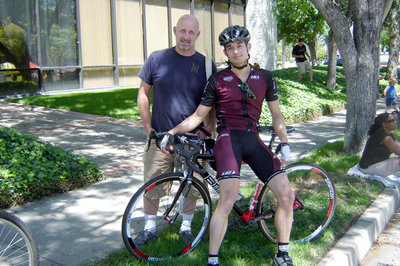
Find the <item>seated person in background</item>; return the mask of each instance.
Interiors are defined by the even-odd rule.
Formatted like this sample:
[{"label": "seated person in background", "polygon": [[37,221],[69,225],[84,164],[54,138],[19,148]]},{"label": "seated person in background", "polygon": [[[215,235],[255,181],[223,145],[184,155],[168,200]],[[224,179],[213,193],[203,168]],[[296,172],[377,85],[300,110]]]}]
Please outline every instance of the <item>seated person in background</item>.
[{"label": "seated person in background", "polygon": [[[369,137],[365,147],[359,164],[361,173],[382,176],[388,176],[400,171],[400,158],[398,157],[400,154],[400,142],[396,140],[394,136],[391,132],[397,128],[397,119],[395,119],[394,113],[384,113],[379,115],[375,118],[374,123],[370,128],[368,132]],[[393,153],[398,156],[392,157],[389,156]]]}]

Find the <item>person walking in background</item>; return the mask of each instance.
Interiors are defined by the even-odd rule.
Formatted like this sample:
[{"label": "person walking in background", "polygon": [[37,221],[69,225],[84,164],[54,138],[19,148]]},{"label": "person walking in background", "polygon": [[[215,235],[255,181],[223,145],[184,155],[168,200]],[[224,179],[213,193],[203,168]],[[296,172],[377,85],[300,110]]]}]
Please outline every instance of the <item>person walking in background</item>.
[{"label": "person walking in background", "polygon": [[[237,198],[240,185],[240,168],[242,160],[246,161],[256,174],[259,179],[265,182],[278,200],[274,221],[278,234],[278,251],[274,259],[274,265],[293,265],[292,260],[289,256],[289,241],[292,223],[294,194],[290,186],[288,178],[282,166],[290,159],[290,150],[288,142],[285,121],[280,111],[275,81],[272,73],[266,70],[256,68],[249,64],[250,34],[246,28],[239,26],[229,26],[219,36],[219,44],[224,47],[224,53],[228,59],[228,68],[212,75],[207,83],[203,98],[195,112],[176,127],[169,131],[170,135],[182,134],[196,128],[213,107],[216,106],[218,122],[218,135],[214,149],[214,155],[216,162],[217,177],[220,187],[220,198],[211,219],[210,226],[209,254],[208,265],[219,265],[218,253],[227,229],[228,217]],[[272,125],[281,141],[281,162],[261,140],[257,128],[264,99],[265,99],[272,116]],[[167,153],[168,141],[162,141],[166,147],[160,147]],[[168,140],[170,136],[163,137]]]},{"label": "person walking in background", "polygon": [[399,112],[398,102],[397,97],[398,99],[398,93],[397,95],[395,84],[396,86],[397,80],[393,77],[389,79],[389,85],[385,88],[384,93],[385,98],[386,96],[385,104],[386,102],[385,111],[388,112],[389,107],[394,106],[397,112]]},{"label": "person walking in background", "polygon": [[[195,50],[195,42],[200,35],[198,19],[191,15],[182,15],[173,29],[177,46],[153,52],[147,59],[138,75],[141,80],[138,96],[138,106],[144,129],[148,137],[152,129],[158,132],[170,130],[194,112],[201,99],[207,79],[206,72],[216,72],[216,67],[211,61],[207,66],[206,57]],[[175,156],[162,153],[153,141],[149,148],[144,154],[143,158],[144,166],[144,182],[165,173],[173,172],[174,168]],[[145,215],[145,230],[135,238],[135,242],[139,245],[143,245],[148,241],[157,238],[156,231],[156,215],[158,208],[159,198],[151,198],[150,193],[144,201]],[[180,233],[181,238],[185,243],[189,243],[194,239],[191,230],[191,223],[194,213],[184,213]],[[205,126],[201,125],[192,131],[204,138],[214,129],[216,119],[215,114],[210,114],[209,123]],[[153,89],[153,100],[152,113],[150,116],[150,94]],[[184,206],[184,208],[194,210],[189,206]],[[195,200],[191,202],[195,204]]]},{"label": "person walking in background", "polygon": [[[398,113],[394,112],[393,114],[389,113],[384,113],[379,115],[375,118],[374,123],[370,128],[368,132],[369,137],[366,143],[359,165],[361,173],[376,175],[384,177],[388,176],[400,171],[400,143],[391,132],[397,128],[398,118]],[[393,153],[398,156],[391,157],[392,152]]]},{"label": "person walking in background", "polygon": [[309,78],[311,82],[313,79],[312,73],[312,69],[310,64],[306,57],[311,61],[311,58],[304,43],[304,39],[300,38],[299,38],[297,43],[293,48],[292,53],[292,57],[294,57],[295,58],[298,70],[298,80],[301,81],[302,79],[302,75],[308,70],[309,74]]}]

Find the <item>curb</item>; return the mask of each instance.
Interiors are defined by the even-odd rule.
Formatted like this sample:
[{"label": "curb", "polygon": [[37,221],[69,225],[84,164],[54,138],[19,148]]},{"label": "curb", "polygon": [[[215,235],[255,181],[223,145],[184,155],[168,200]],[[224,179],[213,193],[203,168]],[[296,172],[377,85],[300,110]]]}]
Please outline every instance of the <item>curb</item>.
[{"label": "curb", "polygon": [[369,207],[359,219],[348,231],[334,246],[325,257],[318,265],[321,266],[338,266],[336,265],[347,266],[360,265],[362,259],[366,256],[370,249],[374,244],[378,237],[383,231],[393,215],[399,206],[399,202],[400,194],[399,187],[394,188],[386,188]]}]

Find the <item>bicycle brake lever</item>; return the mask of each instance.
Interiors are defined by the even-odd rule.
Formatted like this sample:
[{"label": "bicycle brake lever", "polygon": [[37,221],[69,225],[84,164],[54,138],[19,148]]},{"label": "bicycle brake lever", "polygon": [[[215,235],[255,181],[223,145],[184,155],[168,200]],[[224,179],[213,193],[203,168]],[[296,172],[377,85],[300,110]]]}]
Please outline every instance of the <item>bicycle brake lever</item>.
[{"label": "bicycle brake lever", "polygon": [[151,142],[151,138],[152,140],[155,136],[155,132],[156,133],[154,129],[152,129],[150,133],[148,138],[146,152],[149,150]]}]

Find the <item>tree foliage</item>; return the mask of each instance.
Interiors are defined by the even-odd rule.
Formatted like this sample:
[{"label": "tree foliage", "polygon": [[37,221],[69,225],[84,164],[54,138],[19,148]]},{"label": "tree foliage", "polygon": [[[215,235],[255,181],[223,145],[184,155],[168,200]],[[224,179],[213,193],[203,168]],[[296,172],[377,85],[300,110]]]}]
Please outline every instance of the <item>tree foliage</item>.
[{"label": "tree foliage", "polygon": [[290,1],[284,0],[277,0],[277,5],[275,11],[277,16],[278,36],[278,40],[285,39],[289,43],[296,43],[299,37],[302,37],[307,43],[313,41],[314,36],[325,33],[327,29],[327,25],[323,17],[313,5],[307,0],[294,0]]},{"label": "tree foliage", "polygon": [[316,62],[317,56],[316,57],[317,51],[316,44],[318,36],[325,33],[327,29],[327,25],[323,17],[313,5],[307,0],[294,0],[290,1],[282,0],[277,0],[277,3],[275,11],[277,17],[278,37],[279,40],[285,40],[286,43],[291,44],[295,44],[299,38],[303,38],[309,47],[313,63]]},{"label": "tree foliage", "polygon": [[[392,6],[386,19],[384,25],[384,30],[386,27],[386,33],[385,37],[388,38],[386,45],[389,47],[390,54],[387,66],[387,71],[384,79],[389,79],[392,77],[397,78],[397,70],[399,54],[400,40],[400,34],[399,29],[400,31],[399,20],[399,0],[393,0]],[[382,39],[382,33],[381,35],[381,41]]]}]

